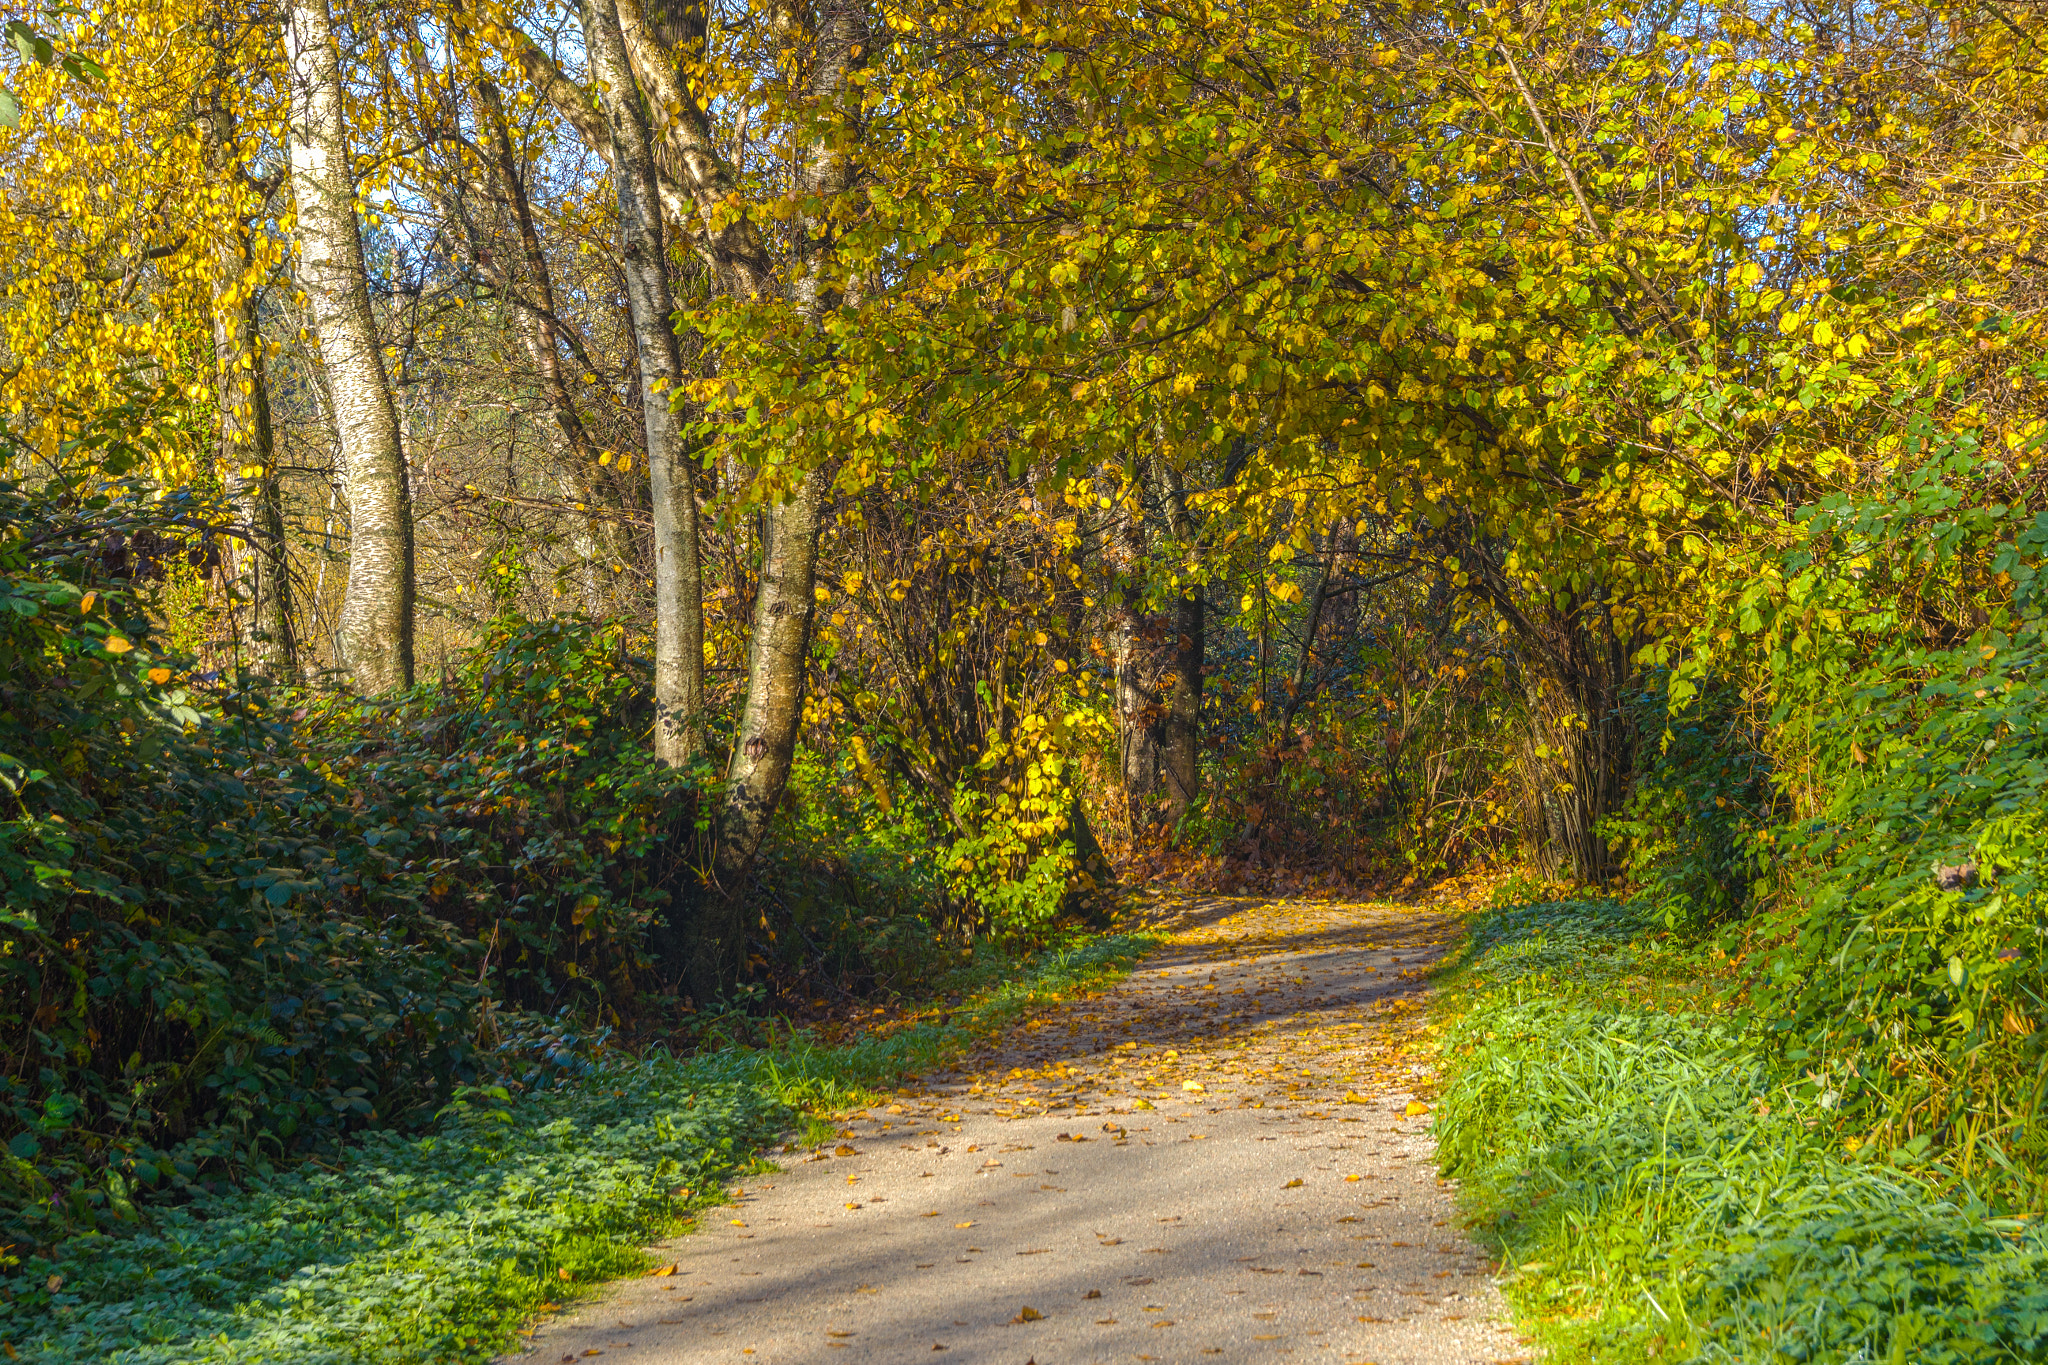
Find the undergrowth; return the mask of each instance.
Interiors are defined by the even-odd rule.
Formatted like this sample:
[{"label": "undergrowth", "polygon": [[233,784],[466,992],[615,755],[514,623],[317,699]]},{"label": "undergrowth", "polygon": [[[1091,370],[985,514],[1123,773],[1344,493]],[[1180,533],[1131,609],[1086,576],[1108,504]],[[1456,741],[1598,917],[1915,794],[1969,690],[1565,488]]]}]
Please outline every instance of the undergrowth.
[{"label": "undergrowth", "polygon": [[723,1180],[759,1160],[755,1153],[807,1110],[829,1112],[874,1101],[878,1090],[947,1060],[980,1034],[1006,1027],[1033,999],[1106,985],[1151,944],[1143,935],[1072,941],[1032,959],[968,965],[944,984],[973,993],[941,1023],[927,1021],[830,1045],[809,1033],[784,1033],[757,1047],[735,1043],[690,1057],[597,1055],[515,1100],[504,1088],[468,1089],[423,1137],[370,1132],[335,1156],[160,1211],[142,1231],[78,1236],[0,1277],[0,1341],[9,1360],[140,1365],[291,1360],[294,1364],[487,1361],[505,1347],[520,1322],[595,1283],[645,1268],[644,1243],[688,1227],[695,1209],[724,1201]]},{"label": "undergrowth", "polygon": [[1999,1217],[1929,1159],[1926,1144],[1852,1150],[1835,1124],[1834,1098],[1783,1063],[1738,1015],[1714,1007],[1718,985],[1707,960],[1676,950],[1658,918],[1616,902],[1574,901],[1499,907],[1481,919],[1447,979],[1446,1083],[1436,1122],[1445,1173],[1460,1177],[1475,1232],[1501,1252],[1510,1301],[1557,1360],[1964,1362],[2038,1360],[2048,1353],[2048,1238],[2022,1220]]}]

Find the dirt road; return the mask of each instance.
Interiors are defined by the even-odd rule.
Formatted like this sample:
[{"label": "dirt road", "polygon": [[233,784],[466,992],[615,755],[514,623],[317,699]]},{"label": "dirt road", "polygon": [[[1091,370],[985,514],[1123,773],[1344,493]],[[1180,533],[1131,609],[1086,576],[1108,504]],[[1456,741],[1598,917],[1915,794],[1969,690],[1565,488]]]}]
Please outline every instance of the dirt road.
[{"label": "dirt road", "polygon": [[1455,1230],[1450,1192],[1436,1179],[1428,1116],[1414,1091],[1426,1072],[1408,1056],[1425,974],[1457,930],[1448,914],[1389,904],[1202,898],[1160,908],[1173,942],[1110,992],[1047,1007],[957,1071],[934,1076],[850,1122],[832,1146],[783,1156],[784,1170],[747,1186],[723,1220],[661,1248],[675,1271],[634,1281],[546,1327],[517,1360],[642,1365],[862,1365],[927,1360],[950,1365],[1073,1365],[1117,1361],[1499,1362],[1523,1357],[1480,1253]]}]

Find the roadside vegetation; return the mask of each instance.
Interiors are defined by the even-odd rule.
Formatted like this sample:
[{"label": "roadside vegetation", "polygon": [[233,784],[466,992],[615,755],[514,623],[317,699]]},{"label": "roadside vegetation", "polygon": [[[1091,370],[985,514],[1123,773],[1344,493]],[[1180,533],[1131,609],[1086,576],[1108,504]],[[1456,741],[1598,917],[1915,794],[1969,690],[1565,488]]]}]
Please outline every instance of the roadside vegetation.
[{"label": "roadside vegetation", "polygon": [[2003,1180],[1968,1177],[1969,1151],[1918,1137],[1896,1144],[1882,1115],[1844,1111],[1844,1096],[1813,1069],[1787,1061],[1784,1031],[1744,1004],[1740,964],[1673,934],[1640,900],[1546,899],[1539,884],[1519,882],[1476,919],[1440,1000],[1445,1079],[1435,1122],[1443,1171],[1458,1179],[1471,1230],[1496,1252],[1517,1320],[1556,1360],[2027,1362],[2048,1351],[2048,1233],[2009,1181],[2018,1168],[1989,1154]]},{"label": "roadside vegetation", "polygon": [[[2047,10],[2036,0],[1352,5],[1314,0],[1110,7],[1053,0],[489,0],[111,0],[0,13],[0,1347],[55,1352],[322,1350],[345,1335],[396,1360],[482,1350],[543,1292],[597,1275],[796,1113],[880,1085],[1053,959],[1114,933],[1120,896],[1154,879],[1221,891],[1403,893],[1470,869],[1514,867],[1582,898],[1497,916],[1478,941],[1446,1130],[1487,1214],[1566,1347],[1819,1358],[2037,1351],[2023,1279],[2048,1199],[2048,786]],[[652,1145],[530,1199],[566,1144],[597,1153],[599,1124]],[[1541,964],[1568,941],[1612,987],[1600,1000]],[[330,1227],[334,1258],[307,1260],[291,1220]],[[286,1289],[327,1304],[286,1344]],[[469,1261],[451,1228],[500,1217]]]}]

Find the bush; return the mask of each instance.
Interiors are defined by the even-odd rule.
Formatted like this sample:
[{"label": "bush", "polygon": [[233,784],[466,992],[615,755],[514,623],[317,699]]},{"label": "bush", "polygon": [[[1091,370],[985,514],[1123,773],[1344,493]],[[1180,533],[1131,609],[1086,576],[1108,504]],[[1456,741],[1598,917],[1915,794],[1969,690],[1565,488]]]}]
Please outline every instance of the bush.
[{"label": "bush", "polygon": [[1983,464],[1958,454],[1907,472],[1885,501],[1833,500],[1808,515],[1805,541],[1784,561],[1785,591],[1773,622],[1777,777],[1792,818],[1768,833],[1778,892],[1754,936],[1771,950],[1760,959],[1757,1002],[1788,1034],[1787,1053],[1886,1147],[1922,1139],[1942,1149],[1953,1168],[2017,1207],[2040,1208],[2048,1134],[2039,1123],[2048,1053],[2048,904],[2041,895],[2048,836],[2037,810],[2048,775],[2048,654],[2037,564],[2048,547],[2048,517],[1977,499]]},{"label": "bush", "polygon": [[1459,975],[1460,1017],[1445,1039],[1447,1076],[1436,1123],[1446,1173],[1461,1177],[1468,1209],[1515,1273],[1509,1294],[1563,1355],[1598,1359],[1991,1361],[2039,1359],[2048,1346],[2048,1235],[1993,1215],[1965,1191],[1945,1198],[1910,1168],[1923,1152],[1844,1143],[1824,1099],[1731,1018],[1691,1008],[1715,986],[1648,931],[1643,910],[1606,903],[1557,903],[1500,911],[1481,921]]},{"label": "bush", "polygon": [[0,1242],[36,1246],[78,1229],[132,1224],[137,1202],[153,1191],[190,1192],[224,1165],[263,1164],[287,1151],[331,1145],[346,1130],[430,1113],[460,1081],[473,1078],[471,1037],[482,998],[476,941],[430,906],[434,881],[452,868],[370,818],[297,750],[257,697],[203,697],[149,648],[148,623],[132,597],[103,571],[100,547],[186,509],[123,488],[60,484],[33,491],[0,485],[0,762],[14,806],[0,823],[0,936]]},{"label": "bush", "polygon": [[1763,736],[1737,690],[1719,679],[1703,682],[1691,704],[1675,713],[1669,704],[1665,676],[1659,673],[1634,704],[1633,727],[1641,738],[1635,782],[1625,812],[1601,823],[1600,834],[1622,846],[1622,867],[1667,927],[1697,933],[1749,912],[1759,889],[1768,889],[1765,832],[1783,816]]},{"label": "bush", "polygon": [[617,626],[503,621],[449,682],[384,704],[317,699],[287,715],[288,698],[192,678],[183,662],[152,647],[147,617],[130,586],[108,573],[102,547],[198,513],[130,486],[0,486],[0,772],[13,806],[0,822],[0,1246],[43,1247],[80,1230],[132,1227],[150,1198],[200,1198],[222,1178],[337,1145],[359,1129],[412,1127],[505,1064],[494,1049],[520,1008],[616,1020],[637,994],[667,989],[652,951],[665,914],[695,882],[690,860],[700,836],[692,777],[656,768],[637,743],[649,712]]}]

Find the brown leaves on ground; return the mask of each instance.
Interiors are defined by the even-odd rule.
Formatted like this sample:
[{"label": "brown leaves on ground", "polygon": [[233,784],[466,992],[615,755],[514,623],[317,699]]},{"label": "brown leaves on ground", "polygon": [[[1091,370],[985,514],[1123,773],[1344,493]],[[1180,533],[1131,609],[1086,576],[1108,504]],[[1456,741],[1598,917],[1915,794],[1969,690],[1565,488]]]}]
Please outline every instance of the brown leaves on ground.
[{"label": "brown leaves on ground", "polygon": [[[1166,931],[1169,940],[1130,980],[1106,992],[1040,1003],[956,1071],[923,1078],[930,1091],[906,1091],[878,1117],[922,1122],[970,1108],[1007,1116],[1175,1111],[1219,1105],[1314,1112],[1346,1105],[1371,1107],[1390,1092],[1402,1101],[1431,1080],[1421,1014],[1429,972],[1458,932],[1456,916],[1489,885],[1478,879],[1434,887],[1429,906],[1339,899],[1261,900],[1154,891],[1138,898],[1125,922]],[[1121,1125],[1105,1122],[1100,1129],[1112,1143],[1129,1140]],[[1430,1108],[1415,1100],[1395,1118],[1424,1118]],[[1061,1135],[1067,1141],[1089,1141],[1083,1129]]]}]

